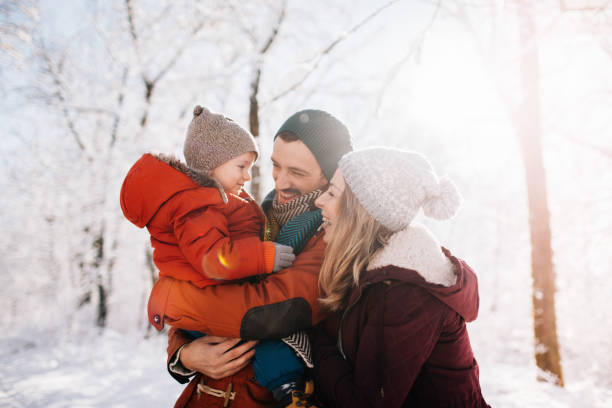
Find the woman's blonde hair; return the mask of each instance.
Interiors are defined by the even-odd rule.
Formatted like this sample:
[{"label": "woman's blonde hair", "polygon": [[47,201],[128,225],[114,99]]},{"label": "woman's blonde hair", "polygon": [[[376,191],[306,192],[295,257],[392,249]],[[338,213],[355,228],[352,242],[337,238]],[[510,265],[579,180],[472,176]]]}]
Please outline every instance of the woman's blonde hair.
[{"label": "woman's blonde hair", "polygon": [[346,306],[347,298],[352,288],[357,285],[373,254],[380,248],[386,244],[392,232],[377,221],[363,208],[347,184],[340,198],[341,202],[340,210],[334,228],[334,234],[327,246],[325,256],[319,276],[320,302],[333,312],[339,310]]}]

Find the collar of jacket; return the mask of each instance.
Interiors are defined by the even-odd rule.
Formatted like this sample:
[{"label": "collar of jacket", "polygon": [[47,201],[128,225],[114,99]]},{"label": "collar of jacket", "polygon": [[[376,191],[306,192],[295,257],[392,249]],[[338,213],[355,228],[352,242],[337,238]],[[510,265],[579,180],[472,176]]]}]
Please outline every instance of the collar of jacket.
[{"label": "collar of jacket", "polygon": [[[363,277],[363,283],[382,280],[389,277],[378,277],[375,271],[386,266],[392,265],[400,269],[414,271],[428,283],[449,287],[455,284],[457,279],[453,262],[446,256],[437,240],[425,226],[419,224],[415,224],[393,234],[386,245],[374,254],[368,265],[367,270]],[[393,279],[402,279],[401,271]]]}]

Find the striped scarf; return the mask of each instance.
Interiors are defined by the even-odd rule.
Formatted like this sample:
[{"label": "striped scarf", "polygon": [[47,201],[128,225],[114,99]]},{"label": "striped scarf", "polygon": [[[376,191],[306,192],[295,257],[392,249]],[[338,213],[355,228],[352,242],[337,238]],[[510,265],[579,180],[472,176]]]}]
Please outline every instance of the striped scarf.
[{"label": "striped scarf", "polygon": [[[322,190],[315,190],[284,204],[279,204],[274,190],[268,194],[262,203],[262,207],[268,216],[268,220],[264,234],[267,240],[273,240],[278,243],[293,247],[296,255],[300,253],[304,246],[316,232],[322,221],[321,211],[314,205],[314,201],[322,194]],[[293,349],[309,368],[313,368],[310,339],[305,332],[301,331],[281,339],[283,342]]]},{"label": "striped scarf", "polygon": [[282,204],[279,203],[277,197],[274,197],[272,204],[272,211],[275,218],[281,228],[296,216],[316,209],[314,202],[322,193],[320,188],[309,193],[300,196],[286,203]]}]

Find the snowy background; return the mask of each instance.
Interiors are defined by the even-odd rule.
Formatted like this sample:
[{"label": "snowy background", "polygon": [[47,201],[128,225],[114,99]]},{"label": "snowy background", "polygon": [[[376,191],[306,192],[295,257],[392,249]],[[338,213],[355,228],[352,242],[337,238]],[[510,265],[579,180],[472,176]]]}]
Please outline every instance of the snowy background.
[{"label": "snowy background", "polygon": [[[248,126],[252,95],[258,101],[262,194],[272,186],[269,158],[272,136],[285,118],[301,108],[326,109],[348,124],[357,147],[381,144],[422,151],[440,172],[453,177],[465,197],[459,216],[447,223],[428,223],[442,243],[473,266],[480,278],[480,316],[469,328],[486,400],[494,407],[612,407],[612,315],[609,298],[612,293],[612,26],[612,3],[603,0],[529,1],[460,0],[348,1],[214,1],[0,0],[0,325],[0,407],[171,407],[182,388],[165,372],[165,336],[149,328],[144,308],[156,272],[151,263],[147,234],[123,219],[117,198],[124,174],[142,153],[153,150],[179,154],[193,106],[201,103]],[[556,313],[565,389],[536,380],[531,299],[530,245],[525,176],[513,113],[523,97],[520,56],[537,46],[540,101],[539,109],[556,273]],[[529,20],[536,30],[527,42],[520,40],[520,29]]]}]

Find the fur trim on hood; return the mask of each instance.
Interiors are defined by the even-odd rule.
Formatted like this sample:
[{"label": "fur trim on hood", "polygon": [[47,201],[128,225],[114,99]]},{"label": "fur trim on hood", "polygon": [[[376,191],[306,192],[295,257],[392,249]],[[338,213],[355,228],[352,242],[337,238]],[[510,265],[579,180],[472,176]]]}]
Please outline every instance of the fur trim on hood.
[{"label": "fur trim on hood", "polygon": [[203,187],[216,187],[220,192],[224,203],[228,202],[227,194],[221,184],[215,179],[208,174],[191,169],[184,163],[180,161],[180,159],[173,155],[169,155],[162,153],[157,153],[151,152],[150,154],[157,159],[167,164],[173,168],[185,174],[193,180],[197,184]]},{"label": "fur trim on hood", "polygon": [[369,271],[391,265],[405,269],[414,270],[427,282],[448,287],[455,285],[457,278],[453,264],[443,252],[439,243],[429,230],[425,226],[418,224],[412,224],[406,228],[393,234],[386,245],[375,254],[369,264],[367,270]]}]

